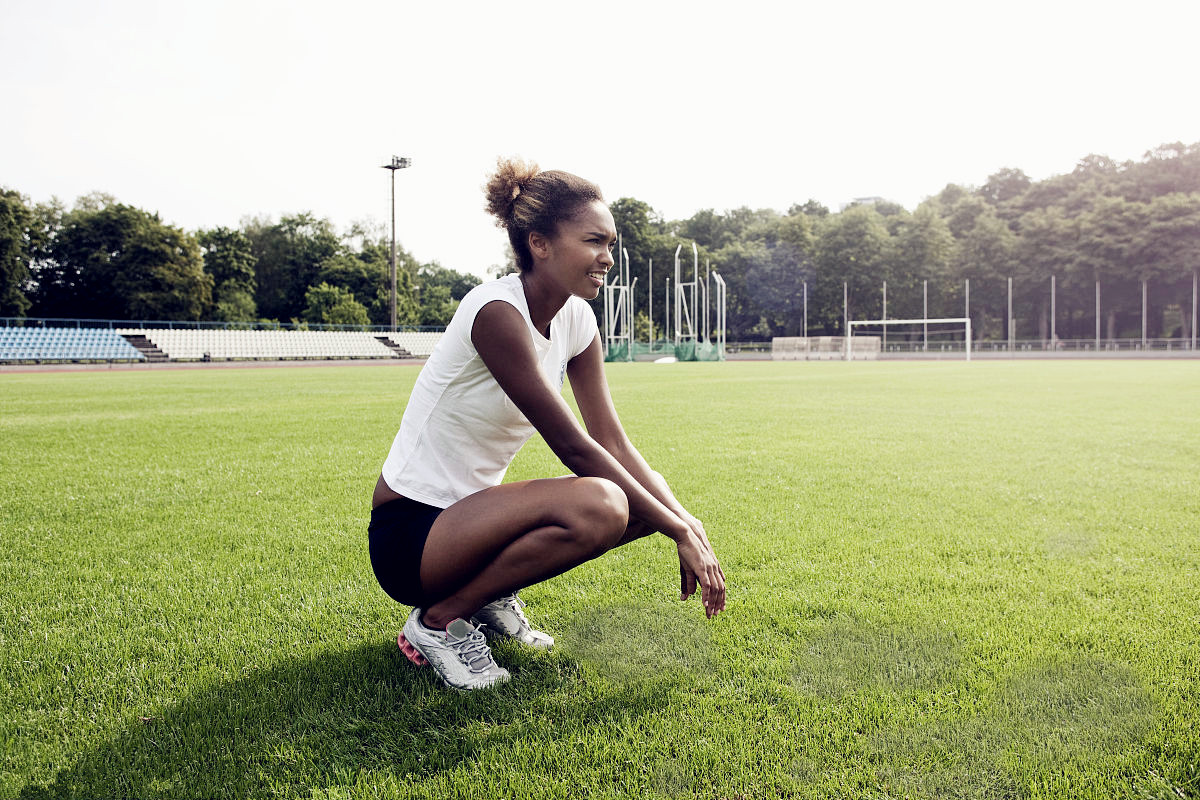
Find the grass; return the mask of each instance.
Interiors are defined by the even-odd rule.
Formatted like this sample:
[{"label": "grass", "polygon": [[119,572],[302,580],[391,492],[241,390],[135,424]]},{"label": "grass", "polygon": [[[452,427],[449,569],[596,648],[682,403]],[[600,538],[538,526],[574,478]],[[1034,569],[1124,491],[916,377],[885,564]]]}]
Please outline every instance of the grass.
[{"label": "grass", "polygon": [[[493,692],[454,694],[402,658],[393,640],[405,613],[376,587],[364,547],[368,496],[417,370],[403,367],[110,372],[0,375],[0,743],[0,797],[284,797],[1029,798],[1200,797],[1200,373],[1193,362],[1049,362],[610,365],[614,397],[635,442],[706,525],[729,578],[729,611],[707,623],[695,601],[679,604],[674,553],[662,537],[644,540],[524,593],[532,618],[558,639],[550,655],[497,646],[515,681]],[[562,473],[552,454],[535,439],[509,470],[512,479]]]}]

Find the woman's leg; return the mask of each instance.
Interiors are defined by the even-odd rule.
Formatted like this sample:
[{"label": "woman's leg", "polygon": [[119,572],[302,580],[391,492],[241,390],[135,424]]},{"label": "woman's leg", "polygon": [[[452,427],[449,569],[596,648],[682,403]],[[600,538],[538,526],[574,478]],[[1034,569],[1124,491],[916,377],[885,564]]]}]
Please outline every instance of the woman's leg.
[{"label": "woman's leg", "polygon": [[624,542],[631,528],[626,497],[613,482],[599,478],[564,477],[506,484],[477,492],[442,511],[430,531],[421,560],[421,585],[430,602],[424,612],[424,623],[439,630],[455,618],[469,619],[474,612],[492,600],[567,571]]}]

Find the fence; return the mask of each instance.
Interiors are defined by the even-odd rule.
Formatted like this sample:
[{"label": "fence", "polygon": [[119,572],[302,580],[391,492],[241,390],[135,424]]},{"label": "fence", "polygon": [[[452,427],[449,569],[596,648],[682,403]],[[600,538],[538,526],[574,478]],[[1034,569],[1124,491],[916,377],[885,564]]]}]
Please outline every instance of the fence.
[{"label": "fence", "polygon": [[[262,322],[222,322],[163,320],[125,320],[68,318],[0,317],[0,327],[39,327],[124,330],[134,329],[173,330],[300,330],[323,331],[363,331],[382,335],[393,331],[390,326],[370,326],[330,325],[300,322],[292,323]],[[398,325],[395,330],[407,332],[444,332],[446,326]]]}]

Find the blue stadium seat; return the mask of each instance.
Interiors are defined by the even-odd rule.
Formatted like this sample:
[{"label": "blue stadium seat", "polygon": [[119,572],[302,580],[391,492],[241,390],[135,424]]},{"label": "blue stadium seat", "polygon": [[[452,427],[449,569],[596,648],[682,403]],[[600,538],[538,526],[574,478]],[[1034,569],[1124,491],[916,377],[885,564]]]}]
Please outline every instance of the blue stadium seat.
[{"label": "blue stadium seat", "polygon": [[0,328],[0,361],[144,361],[144,356],[115,331],[104,329],[91,329],[52,327]]}]

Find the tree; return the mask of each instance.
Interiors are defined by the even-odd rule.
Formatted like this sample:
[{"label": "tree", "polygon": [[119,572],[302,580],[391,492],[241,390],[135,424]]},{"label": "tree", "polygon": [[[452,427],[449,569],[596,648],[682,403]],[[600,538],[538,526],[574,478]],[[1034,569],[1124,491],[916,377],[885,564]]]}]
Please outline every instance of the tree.
[{"label": "tree", "polygon": [[804,284],[812,275],[811,255],[815,244],[812,220],[805,214],[785,216],[757,212],[753,222],[741,227],[739,237],[714,254],[712,258],[729,288],[727,322],[729,335],[736,337],[776,335],[797,335],[803,331]]},{"label": "tree", "polygon": [[121,319],[194,320],[202,318],[211,307],[212,278],[204,272],[199,244],[194,237],[173,226],[163,224],[157,215],[118,203],[100,206],[91,199],[62,217],[61,228],[54,232],[36,274],[38,313],[45,316],[90,317]]},{"label": "tree", "polygon": [[993,206],[1000,206],[1018,198],[1026,192],[1032,184],[1031,180],[1022,170],[1013,168],[1004,168],[989,176],[986,182],[978,191],[979,196]]},{"label": "tree", "polygon": [[255,276],[255,260],[250,240],[240,231],[219,227],[211,230],[202,231],[197,235],[203,254],[205,270],[213,279],[214,318],[223,321],[252,321],[258,317],[254,298],[257,282]]},{"label": "tree", "polygon": [[448,324],[458,306],[458,301],[452,297],[448,285],[432,284],[422,289],[418,321],[420,325],[435,326]]},{"label": "tree", "polygon": [[[1107,314],[1106,335],[1110,338],[1121,335],[1121,317],[1127,320],[1125,327],[1132,327],[1141,316],[1141,282],[1146,280],[1151,289],[1151,307],[1157,306],[1157,312],[1148,314],[1149,335],[1162,335],[1164,302],[1154,303],[1154,295],[1181,298],[1190,294],[1192,275],[1200,261],[1200,194],[1177,193],[1158,197],[1148,203],[1132,202],[1116,197],[1103,197],[1091,212],[1081,218],[1077,251],[1084,272],[1090,279],[1102,281],[1105,287]],[[1187,315],[1181,315],[1181,326],[1185,334],[1190,330]]]},{"label": "tree", "polygon": [[634,338],[638,341],[654,341],[666,335],[661,323],[655,323],[651,326],[651,321],[646,313],[642,311],[637,311],[634,322]]},{"label": "tree", "polygon": [[777,212],[767,209],[753,210],[747,207],[742,207],[717,214],[711,209],[701,210],[679,225],[678,235],[683,238],[696,241],[698,245],[711,251],[715,251],[743,237],[749,229],[778,217]]},{"label": "tree", "polygon": [[888,221],[894,235],[890,238],[888,280],[889,316],[896,318],[916,318],[923,312],[923,281],[929,281],[930,297],[930,317],[942,316],[947,301],[957,294],[952,286],[951,259],[955,251],[955,241],[946,222],[938,213],[935,202],[920,205],[913,214],[904,213]]},{"label": "tree", "polygon": [[[359,254],[341,253],[323,261],[315,279],[320,284],[326,284],[344,289],[365,302],[371,322],[377,325],[386,325],[390,323],[390,265],[387,260],[369,257],[363,258]],[[415,321],[416,305],[411,288],[408,270],[398,268],[397,316],[399,322],[406,323]]]},{"label": "tree", "polygon": [[888,231],[880,214],[870,205],[856,205],[832,216],[822,224],[817,237],[813,261],[815,269],[815,292],[810,291],[810,317],[818,320],[828,333],[843,333],[843,281],[848,285],[851,319],[865,315],[877,316],[881,311],[881,282],[890,278],[885,259],[890,246]]},{"label": "tree", "polygon": [[764,335],[803,335],[803,284],[808,275],[809,262],[804,253],[789,243],[778,239],[772,246],[761,239],[749,239],[732,243],[718,252],[717,257],[728,285],[731,281],[736,289],[733,313],[728,316],[729,326],[741,336],[754,329]]},{"label": "tree", "polygon": [[[651,297],[650,274],[653,267],[655,285],[653,295],[655,309],[649,314],[661,325],[664,321],[669,300],[664,290],[668,271],[673,269],[673,254],[676,246],[680,244],[679,239],[668,233],[661,215],[648,204],[633,198],[621,198],[610,205],[621,245],[629,255],[630,282],[637,281],[634,291],[636,304],[640,304],[644,298],[648,302]],[[603,292],[592,304],[598,316],[602,316]],[[614,258],[620,265],[620,253],[614,253]]]},{"label": "tree", "polygon": [[437,261],[419,265],[417,272],[418,284],[423,292],[434,286],[440,286],[445,287],[450,297],[456,301],[460,300],[473,288],[481,284],[481,279],[477,276],[442,267]]},{"label": "tree", "polygon": [[322,263],[342,251],[342,244],[329,221],[304,213],[284,216],[275,224],[263,219],[250,219],[243,224],[243,232],[250,242],[255,261],[257,288],[256,297],[259,313],[268,318],[283,319],[299,316],[305,308],[307,289],[316,282]]},{"label": "tree", "polygon": [[950,208],[971,193],[965,188],[956,184],[947,184],[933,199],[943,208]]},{"label": "tree", "polygon": [[1126,165],[1118,177],[1115,192],[1129,200],[1149,202],[1156,197],[1179,193],[1200,193],[1200,142],[1189,145],[1176,142],[1161,145],[1147,152],[1142,162]]},{"label": "tree", "polygon": [[[1167,297],[1174,297],[1179,305],[1180,333],[1185,338],[1190,338],[1193,321],[1183,299],[1190,296],[1193,277],[1200,268],[1200,193],[1175,193],[1157,197],[1149,204],[1148,213],[1149,222],[1143,233],[1146,258],[1157,265],[1159,278]],[[1162,334],[1172,335],[1170,328]]]},{"label": "tree", "polygon": [[803,204],[794,204],[788,209],[787,216],[805,215],[812,218],[823,218],[829,216],[830,212],[829,208],[813,199],[809,199]]},{"label": "tree", "polygon": [[31,304],[26,291],[32,276],[30,270],[31,253],[29,244],[30,230],[33,223],[33,215],[20,194],[12,190],[0,189],[0,316],[24,317]]},{"label": "tree", "polygon": [[482,281],[478,277],[443,267],[435,261],[420,266],[417,270],[416,284],[420,302],[419,321],[420,325],[447,325],[463,296]]},{"label": "tree", "polygon": [[352,293],[340,287],[332,286],[326,283],[308,288],[305,296],[306,302],[303,318],[306,322],[331,325],[344,325],[365,327],[370,324],[366,307],[356,300]]},{"label": "tree", "polygon": [[1079,248],[1079,230],[1078,217],[1068,216],[1060,206],[1030,211],[1020,218],[1020,234],[1017,244],[1013,270],[1014,286],[1014,317],[1018,318],[1018,328],[1022,328],[1020,308],[1033,308],[1032,314],[1025,318],[1024,329],[1036,323],[1038,337],[1044,341],[1050,336],[1050,290],[1051,278],[1073,274],[1078,286]]},{"label": "tree", "polygon": [[[389,238],[381,227],[357,221],[343,238],[343,251],[322,263],[317,279],[349,290],[366,305],[373,325],[389,325],[391,317],[391,246]],[[420,266],[412,255],[397,242],[396,251],[397,272],[396,283],[397,324],[416,324],[420,317],[416,293],[416,275]]]}]

